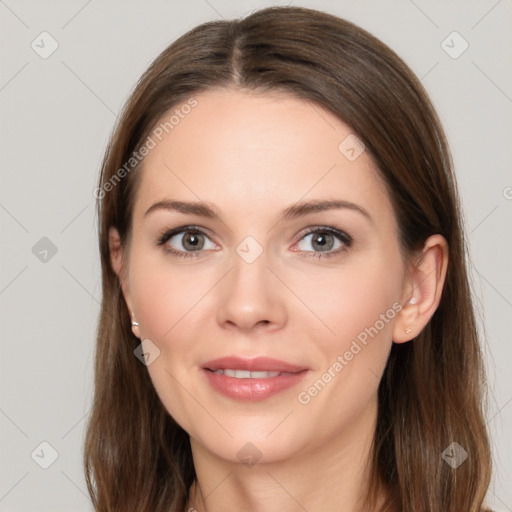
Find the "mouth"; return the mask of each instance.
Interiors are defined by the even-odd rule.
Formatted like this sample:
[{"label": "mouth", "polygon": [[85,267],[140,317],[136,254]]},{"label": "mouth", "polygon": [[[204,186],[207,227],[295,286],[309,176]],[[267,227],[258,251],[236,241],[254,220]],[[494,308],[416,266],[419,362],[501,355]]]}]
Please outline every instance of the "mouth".
[{"label": "mouth", "polygon": [[309,371],[307,367],[289,363],[275,359],[264,357],[258,357],[249,359],[232,356],[208,362],[202,365],[202,371],[212,389],[221,394],[235,400],[242,401],[261,401],[294,387],[302,380]]},{"label": "mouth", "polygon": [[239,379],[261,379],[277,377],[283,375],[293,375],[289,372],[269,371],[255,371],[228,369],[218,369],[213,371],[216,375],[224,375],[227,377],[233,377]]}]

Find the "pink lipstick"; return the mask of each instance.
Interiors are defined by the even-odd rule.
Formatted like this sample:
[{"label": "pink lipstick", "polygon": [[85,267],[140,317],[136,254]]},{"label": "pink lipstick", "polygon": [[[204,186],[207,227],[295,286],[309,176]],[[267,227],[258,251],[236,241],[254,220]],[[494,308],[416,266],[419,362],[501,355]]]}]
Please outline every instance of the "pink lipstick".
[{"label": "pink lipstick", "polygon": [[232,399],[247,401],[260,401],[275,395],[280,392],[296,386],[305,376],[308,372],[308,367],[300,366],[275,359],[266,357],[257,357],[250,359],[231,356],[209,361],[202,365],[202,370],[213,389]]}]

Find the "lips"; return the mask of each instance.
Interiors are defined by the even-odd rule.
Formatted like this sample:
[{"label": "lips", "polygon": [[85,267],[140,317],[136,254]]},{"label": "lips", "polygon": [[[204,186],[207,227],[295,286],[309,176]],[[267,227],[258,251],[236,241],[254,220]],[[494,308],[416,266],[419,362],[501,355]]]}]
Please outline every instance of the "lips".
[{"label": "lips", "polygon": [[308,367],[300,366],[271,358],[259,357],[249,359],[232,356],[209,361],[202,366],[203,372],[212,388],[223,395],[236,400],[249,401],[260,401],[271,397],[298,384],[308,372]]}]

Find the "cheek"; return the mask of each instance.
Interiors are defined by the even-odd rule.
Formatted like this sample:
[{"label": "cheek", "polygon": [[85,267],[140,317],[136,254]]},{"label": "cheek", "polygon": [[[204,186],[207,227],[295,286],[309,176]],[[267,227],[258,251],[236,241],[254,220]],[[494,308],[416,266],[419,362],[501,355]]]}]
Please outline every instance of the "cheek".
[{"label": "cheek", "polygon": [[132,299],[137,314],[142,339],[149,339],[158,347],[159,355],[147,369],[157,394],[168,412],[187,432],[194,432],[194,418],[199,417],[202,413],[190,396],[200,396],[196,380],[192,379],[190,373],[197,361],[197,345],[191,341],[199,339],[197,326],[202,324],[198,317],[201,311],[201,299],[211,287],[206,281],[203,274],[189,270],[184,266],[180,268],[173,266],[163,258],[151,258],[141,253],[140,257],[133,256],[130,263],[130,287]]},{"label": "cheek", "polygon": [[388,358],[392,343],[392,331],[396,315],[402,307],[397,300],[400,296],[402,276],[401,259],[391,253],[386,258],[381,251],[379,257],[369,258],[343,266],[329,275],[320,273],[314,278],[303,282],[303,289],[297,293],[302,297],[307,297],[307,305],[321,318],[322,324],[314,318],[314,325],[318,325],[318,331],[311,337],[315,340],[316,370],[309,380],[301,387],[298,401],[309,413],[322,414],[331,425],[358,415],[376,395],[378,386]]},{"label": "cheek", "polygon": [[[323,340],[322,344],[331,355],[333,350],[342,350],[360,335],[362,340],[370,329],[375,337],[375,327],[381,338],[390,338],[393,322],[396,315],[396,301],[400,297],[401,283],[401,266],[399,259],[381,257],[363,259],[359,262],[352,261],[328,272],[318,271],[304,279],[303,275],[288,281],[311,313],[306,313],[310,320],[309,325],[318,326],[318,334]],[[298,308],[296,321],[301,321]],[[300,315],[304,317],[303,307]]]},{"label": "cheek", "polygon": [[166,260],[165,256],[154,254],[144,254],[133,254],[130,264],[130,287],[132,299],[137,315],[141,329],[141,335],[147,338],[162,341],[173,337],[178,329],[181,334],[194,315],[194,311],[201,299],[209,289],[208,283],[202,278],[203,273],[194,271],[192,267],[176,265]]},{"label": "cheek", "polygon": [[377,266],[372,272],[368,267],[364,273],[340,275],[338,281],[326,280],[324,289],[329,291],[323,297],[316,291],[310,295],[310,304],[312,309],[316,308],[322,319],[335,334],[325,329],[315,337],[316,362],[315,371],[299,390],[297,401],[310,417],[322,417],[323,426],[318,428],[319,437],[334,428],[354,422],[375,400],[380,380],[386,365],[392,343],[392,329],[395,317],[400,305],[396,300],[397,292],[396,282],[388,280],[388,274],[381,275],[381,268]]}]

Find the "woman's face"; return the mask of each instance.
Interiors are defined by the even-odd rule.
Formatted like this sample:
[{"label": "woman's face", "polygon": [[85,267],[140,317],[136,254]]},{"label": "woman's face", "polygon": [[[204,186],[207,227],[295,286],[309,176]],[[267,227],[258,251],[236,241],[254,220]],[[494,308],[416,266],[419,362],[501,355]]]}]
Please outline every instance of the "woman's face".
[{"label": "woman's face", "polygon": [[406,267],[399,249],[397,225],[390,199],[370,157],[346,125],[321,107],[284,95],[218,90],[195,95],[198,104],[171,127],[153,139],[156,145],[146,156],[134,207],[132,237],[123,287],[127,303],[138,323],[144,350],[149,353],[148,373],[165,408],[190,435],[194,448],[229,461],[278,461],[329,445],[355,442],[371,431],[376,417],[378,385],[390,351],[397,312],[406,298]]}]

